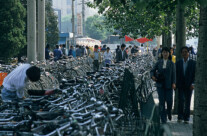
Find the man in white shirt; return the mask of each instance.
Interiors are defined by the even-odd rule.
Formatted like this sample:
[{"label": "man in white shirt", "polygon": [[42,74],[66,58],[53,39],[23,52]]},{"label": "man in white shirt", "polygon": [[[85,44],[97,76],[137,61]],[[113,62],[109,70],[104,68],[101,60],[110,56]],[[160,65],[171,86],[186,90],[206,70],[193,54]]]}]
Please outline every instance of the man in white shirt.
[{"label": "man in white shirt", "polygon": [[142,54],[145,53],[145,47],[144,49],[143,44],[141,44],[140,50]]},{"label": "man in white shirt", "polygon": [[101,54],[98,50],[98,45],[95,45],[94,48],[94,52],[90,54],[90,56],[93,60],[93,66],[94,72],[100,71],[99,70],[99,65],[101,62]]},{"label": "man in white shirt", "polygon": [[104,57],[103,55],[105,62],[105,66],[107,66],[108,68],[109,64],[111,64],[112,57],[112,53],[110,52],[110,48],[108,46],[105,53],[104,51]]},{"label": "man in white shirt", "polygon": [[21,99],[24,97],[24,90],[28,81],[29,80],[33,82],[38,81],[40,78],[40,70],[39,68],[35,66],[31,66],[30,64],[22,64],[16,68],[10,73],[9,73],[7,77],[6,76],[3,82],[3,88],[1,93],[3,102],[4,101],[8,101],[9,100],[13,101]]}]

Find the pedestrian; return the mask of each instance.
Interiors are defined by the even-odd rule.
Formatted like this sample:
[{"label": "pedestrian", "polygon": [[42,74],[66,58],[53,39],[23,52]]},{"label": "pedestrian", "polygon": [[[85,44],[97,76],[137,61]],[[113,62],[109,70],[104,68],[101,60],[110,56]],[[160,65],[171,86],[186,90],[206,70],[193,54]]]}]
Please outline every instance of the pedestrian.
[{"label": "pedestrian", "polygon": [[170,53],[172,57],[172,61],[175,65],[176,61],[176,56],[172,54],[174,54],[174,48],[170,47]]},{"label": "pedestrian", "polygon": [[53,52],[54,54],[54,61],[55,61],[59,60],[62,56],[62,54],[60,50],[59,49],[59,45],[56,45],[56,50],[55,48]]},{"label": "pedestrian", "polygon": [[71,56],[76,57],[76,53],[73,46],[70,46],[70,47],[69,51],[68,56]]},{"label": "pedestrian", "polygon": [[136,45],[135,44],[131,50],[131,53],[133,56],[138,53],[138,50]]},{"label": "pedestrian", "polygon": [[109,47],[107,47],[106,50],[106,52],[104,52],[104,56],[103,57],[105,62],[105,66],[108,67],[109,67],[109,66],[111,63],[112,58],[112,54]]},{"label": "pedestrian", "polygon": [[195,58],[196,60],[196,54],[192,45],[190,48],[189,46],[189,57],[194,60]]},{"label": "pedestrian", "polygon": [[176,56],[176,44],[173,44],[173,55]]},{"label": "pedestrian", "polygon": [[126,58],[127,60],[128,56],[125,49],[126,45],[124,44],[121,45],[121,50],[118,51],[116,57],[116,62],[123,61],[125,61]]},{"label": "pedestrian", "polygon": [[145,53],[145,49],[143,45],[144,44],[141,44],[140,51],[142,54]]},{"label": "pedestrian", "polygon": [[128,55],[130,58],[132,53],[131,52],[132,48],[131,44],[128,49]]},{"label": "pedestrian", "polygon": [[188,123],[190,118],[190,107],[192,92],[194,89],[195,74],[196,62],[193,60],[189,58],[189,48],[185,46],[186,47],[182,47],[181,50],[182,59],[179,60],[176,64],[176,74],[177,80],[176,78],[177,83],[178,93],[178,122],[180,122],[184,120],[185,123]]},{"label": "pedestrian", "polygon": [[127,54],[128,56],[128,47],[125,48]]},{"label": "pedestrian", "polygon": [[62,46],[61,50],[64,56],[65,54],[66,56],[66,45],[64,44],[62,44]]},{"label": "pedestrian", "polygon": [[[161,52],[161,59],[159,60],[158,61],[150,72],[152,80],[156,82],[156,84],[159,100],[159,105],[161,121],[162,123],[166,123],[167,121],[167,116],[170,121],[172,118],[171,112],[172,108],[173,98],[173,89],[175,89],[176,85],[175,86],[176,76],[175,67],[174,63],[170,60],[170,50],[166,47],[164,47]],[[165,108],[165,103],[167,103],[167,111]]]},{"label": "pedestrian", "polygon": [[161,57],[162,45],[160,45],[160,48],[158,50],[158,59],[161,59]]},{"label": "pedestrian", "polygon": [[81,46],[81,56],[82,58],[85,54],[85,47],[83,46]]},{"label": "pedestrian", "polygon": [[101,62],[101,53],[97,50],[99,49],[98,45],[96,45],[94,46],[94,50],[93,54],[92,52],[90,56],[93,60],[93,66],[94,72],[97,72],[99,69],[99,65]]},{"label": "pedestrian", "polygon": [[117,47],[115,51],[116,51],[116,55],[120,49],[120,45],[117,45]]},{"label": "pedestrian", "polygon": [[153,49],[153,56],[156,57],[157,52],[157,48],[155,46]]},{"label": "pedestrian", "polygon": [[91,53],[91,51],[89,47],[87,45],[86,48],[86,54],[88,57]]},{"label": "pedestrian", "polygon": [[63,46],[61,43],[59,46],[59,50],[60,50],[62,57],[64,54],[62,50]]},{"label": "pedestrian", "polygon": [[192,45],[190,48],[190,54],[195,55],[196,55],[195,51]]},{"label": "pedestrian", "polygon": [[22,64],[16,68],[4,78],[3,85],[4,89],[3,87],[1,95],[3,101],[8,101],[8,100],[12,101],[16,101],[20,100],[24,98],[24,90],[28,81],[31,80],[29,81],[35,82],[39,80],[40,78],[40,70],[39,68],[35,66],[31,66],[30,64]]},{"label": "pedestrian", "polygon": [[81,57],[82,55],[82,51],[81,46],[77,45],[76,48],[76,57]]},{"label": "pedestrian", "polygon": [[47,60],[51,59],[50,58],[49,51],[50,53],[49,48],[49,44],[47,44],[45,50],[45,59]]},{"label": "pedestrian", "polygon": [[101,53],[102,51],[103,55],[106,50],[106,45],[103,45],[102,49],[101,47]]}]

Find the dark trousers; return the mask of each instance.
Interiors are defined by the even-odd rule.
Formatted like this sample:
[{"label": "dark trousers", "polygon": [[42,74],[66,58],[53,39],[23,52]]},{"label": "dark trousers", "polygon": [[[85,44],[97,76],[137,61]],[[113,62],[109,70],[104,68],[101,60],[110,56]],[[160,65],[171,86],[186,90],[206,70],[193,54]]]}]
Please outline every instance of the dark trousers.
[{"label": "dark trousers", "polygon": [[94,60],[93,65],[94,72],[97,72],[99,69],[99,64],[98,60]]},{"label": "dark trousers", "polygon": [[[159,99],[159,103],[160,115],[162,123],[166,123],[167,119],[167,114],[170,115],[171,115],[172,106],[173,102],[173,90],[171,89],[165,89],[161,87],[157,87],[158,95]],[[167,104],[167,111],[165,108],[165,101]]]},{"label": "dark trousers", "polygon": [[188,89],[178,89],[178,119],[180,120],[189,121],[190,117],[190,107],[192,92],[192,90]]}]

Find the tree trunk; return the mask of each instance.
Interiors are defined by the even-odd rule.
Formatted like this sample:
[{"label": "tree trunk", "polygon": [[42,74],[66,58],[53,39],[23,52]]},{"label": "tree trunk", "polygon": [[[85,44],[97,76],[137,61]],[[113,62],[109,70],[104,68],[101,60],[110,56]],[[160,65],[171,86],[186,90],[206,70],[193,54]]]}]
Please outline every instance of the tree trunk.
[{"label": "tree trunk", "polygon": [[173,34],[169,31],[167,35],[167,47],[170,48],[172,44],[172,35],[170,34]]},{"label": "tree trunk", "polygon": [[[170,48],[172,44],[172,41],[171,30],[169,30],[168,33],[163,32],[163,36],[162,34],[163,38],[162,41],[163,47],[167,47]],[[171,22],[172,24],[171,18],[170,20],[171,15],[169,12],[168,14],[165,18],[165,26],[169,28],[171,28]]]},{"label": "tree trunk", "polygon": [[27,54],[28,62],[33,62],[31,61],[35,62],[36,60],[36,0],[31,0],[27,1],[27,46],[28,44],[27,49]]},{"label": "tree trunk", "polygon": [[184,5],[181,4],[181,0],[178,0],[178,3],[176,9],[176,60],[178,60],[182,58],[181,55],[180,51],[183,46],[186,46],[186,24],[184,15],[185,9]]},{"label": "tree trunk", "polygon": [[166,17],[167,21],[166,19],[167,25],[167,27],[170,28],[167,34],[166,43],[167,43],[167,47],[170,48],[172,44],[172,36],[171,27],[172,21],[171,17],[172,19],[172,15],[169,11],[167,14],[167,19]]},{"label": "tree trunk", "polygon": [[196,77],[195,92],[194,99],[195,97],[194,104],[194,116],[193,131],[193,135],[196,136],[202,136],[206,135],[207,129],[207,113],[206,115],[207,109],[207,73],[206,69],[207,63],[207,59],[206,55],[207,49],[207,36],[206,38],[207,30],[207,6],[203,6],[201,3],[200,13],[199,32],[199,37],[198,54],[196,68]]},{"label": "tree trunk", "polygon": [[38,34],[37,38],[38,36],[37,55],[37,59],[38,61],[42,61],[45,60],[45,0],[38,0],[38,24],[37,22],[38,26]]},{"label": "tree trunk", "polygon": [[[182,47],[186,45],[186,26],[184,14],[185,10],[185,6],[181,4],[181,0],[178,0],[177,6],[176,9],[176,61],[177,61],[182,58],[181,55],[180,51]],[[175,91],[174,106],[174,113],[177,113],[178,107],[178,95],[177,91]]]},{"label": "tree trunk", "polygon": [[166,35],[163,31],[162,36],[162,46],[165,47],[166,45]]},{"label": "tree trunk", "polygon": [[[165,47],[167,46],[167,33],[163,31],[162,34],[162,46]],[[167,17],[165,17],[165,26],[167,26]]]}]

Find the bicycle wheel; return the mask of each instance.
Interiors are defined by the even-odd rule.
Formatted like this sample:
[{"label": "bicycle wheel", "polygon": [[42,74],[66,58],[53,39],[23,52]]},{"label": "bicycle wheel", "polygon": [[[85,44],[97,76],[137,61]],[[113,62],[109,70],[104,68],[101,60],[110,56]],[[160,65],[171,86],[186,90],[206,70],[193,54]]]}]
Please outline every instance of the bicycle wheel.
[{"label": "bicycle wheel", "polygon": [[68,79],[71,79],[78,76],[78,72],[76,70],[72,69],[67,69],[63,74],[64,77]]}]

